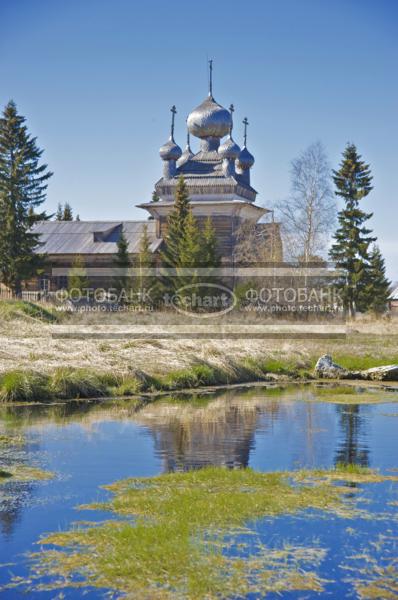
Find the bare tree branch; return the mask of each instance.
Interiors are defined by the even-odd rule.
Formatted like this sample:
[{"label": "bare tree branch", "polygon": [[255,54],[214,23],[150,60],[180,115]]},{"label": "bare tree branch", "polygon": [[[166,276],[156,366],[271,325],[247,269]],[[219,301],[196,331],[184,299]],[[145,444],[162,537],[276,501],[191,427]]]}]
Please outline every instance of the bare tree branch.
[{"label": "bare tree branch", "polygon": [[282,225],[282,232],[284,240],[284,246],[290,258],[303,260],[307,262],[325,253],[331,233],[336,221],[337,209],[331,185],[331,171],[323,145],[319,142],[315,142],[302,152],[300,156],[291,162],[291,192],[289,198],[275,206],[275,210]]}]

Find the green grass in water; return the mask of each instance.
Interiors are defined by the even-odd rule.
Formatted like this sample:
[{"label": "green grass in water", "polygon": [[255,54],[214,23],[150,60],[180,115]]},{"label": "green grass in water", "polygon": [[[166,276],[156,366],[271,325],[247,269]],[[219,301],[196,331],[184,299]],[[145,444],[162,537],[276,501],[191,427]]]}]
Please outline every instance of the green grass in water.
[{"label": "green grass in water", "polygon": [[0,467],[0,483],[7,482],[10,478],[14,481],[31,481],[40,480],[45,481],[53,478],[53,474],[51,472],[47,471],[34,467],[30,467],[26,465],[21,464],[17,464],[4,469]]},{"label": "green grass in water", "polygon": [[[151,478],[137,478],[118,482],[107,487],[115,495],[109,503],[93,505],[89,508],[110,510],[124,517],[134,517],[134,522],[110,521],[63,533],[52,534],[39,543],[59,547],[42,551],[34,556],[34,569],[38,576],[50,574],[72,586],[90,585],[115,589],[133,597],[163,599],[200,599],[242,597],[250,592],[262,597],[271,591],[306,590],[322,591],[322,581],[313,570],[323,553],[321,548],[267,548],[258,542],[257,551],[236,540],[236,534],[245,533],[255,535],[255,528],[249,525],[259,518],[297,512],[306,509],[317,509],[348,515],[344,495],[350,488],[337,487],[333,480],[379,481],[381,476],[360,468],[339,466],[336,470],[292,473],[258,473],[250,469],[235,470],[213,467],[182,473],[173,473]],[[229,548],[234,548],[234,556],[227,556],[224,551]],[[304,557],[311,557],[309,564]]]}]

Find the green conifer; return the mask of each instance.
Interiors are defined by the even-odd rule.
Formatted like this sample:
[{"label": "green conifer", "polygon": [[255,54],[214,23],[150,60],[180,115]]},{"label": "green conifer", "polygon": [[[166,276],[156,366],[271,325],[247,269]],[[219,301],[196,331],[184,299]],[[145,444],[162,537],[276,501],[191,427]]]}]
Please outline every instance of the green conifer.
[{"label": "green conifer", "polygon": [[336,189],[335,194],[343,198],[345,205],[338,215],[338,228],[334,236],[335,241],[330,251],[330,257],[336,264],[337,268],[344,270],[346,279],[340,281],[338,286],[343,300],[344,306],[349,315],[355,317],[356,311],[366,310],[365,290],[367,279],[367,270],[369,263],[369,245],[377,239],[371,235],[372,231],[366,226],[366,222],[372,217],[372,213],[366,213],[359,206],[360,201],[369,194],[372,189],[371,183],[372,179],[369,165],[363,162],[354,144],[348,144],[345,149],[339,171],[333,171]]},{"label": "green conifer", "polygon": [[74,259],[71,267],[68,274],[68,289],[71,294],[71,298],[75,299],[79,296],[86,297],[87,293],[87,288],[89,288],[89,284],[85,267],[84,258],[80,255],[76,255]]},{"label": "green conifer", "polygon": [[[175,269],[181,266],[181,257],[183,249],[185,230],[189,212],[189,200],[188,191],[183,177],[181,175],[176,187],[175,202],[173,210],[169,216],[167,232],[165,238],[165,247],[161,254],[162,265],[168,269]],[[172,291],[178,289],[179,285],[176,277],[167,275],[160,281],[164,290]]]},{"label": "green conifer", "polygon": [[138,273],[135,284],[136,294],[138,303],[143,304],[151,303],[156,298],[152,297],[152,293],[154,286],[154,278],[146,275],[144,270],[150,268],[152,265],[152,254],[150,248],[150,241],[148,233],[148,228],[147,224],[144,224],[140,240],[139,251],[137,259],[137,265]]},{"label": "green conifer", "polygon": [[124,233],[123,227],[122,227],[119,238],[117,242],[117,252],[115,258],[115,268],[124,270],[124,273],[118,273],[114,279],[114,287],[116,288],[120,304],[123,304],[129,301],[132,287],[131,282],[131,278],[127,271],[131,266],[131,262],[128,249],[129,245]]},{"label": "green conifer", "polygon": [[43,151],[38,148],[35,138],[30,135],[25,124],[25,118],[18,114],[15,103],[11,100],[5,107],[0,123],[0,278],[2,282],[18,295],[21,290],[22,281],[35,275],[42,264],[42,258],[36,253],[40,245],[39,237],[30,231],[34,213],[29,212],[30,208],[34,209],[42,204],[46,197],[47,181],[52,175],[45,164],[40,164],[40,159]]},{"label": "green conifer", "polygon": [[65,203],[63,211],[62,221],[73,221],[73,212],[71,207],[69,203]]},{"label": "green conifer", "polygon": [[378,246],[374,244],[370,253],[369,260],[369,265],[367,273],[367,283],[364,294],[366,299],[367,310],[376,314],[381,314],[385,312],[387,305],[391,282],[387,279],[385,263],[384,259]]}]

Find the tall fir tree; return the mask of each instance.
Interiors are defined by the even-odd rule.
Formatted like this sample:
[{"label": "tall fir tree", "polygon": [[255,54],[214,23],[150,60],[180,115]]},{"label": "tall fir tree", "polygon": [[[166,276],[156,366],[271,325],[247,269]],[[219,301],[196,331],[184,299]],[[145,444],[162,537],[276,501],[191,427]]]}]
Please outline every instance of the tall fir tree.
[{"label": "tall fir tree", "polygon": [[152,292],[154,284],[154,278],[145,274],[144,270],[150,268],[152,265],[152,254],[150,248],[150,239],[148,233],[148,228],[147,224],[144,224],[140,240],[138,257],[137,258],[137,267],[138,271],[135,283],[136,298],[139,304],[152,304],[156,297],[152,297]]},{"label": "tall fir tree", "polygon": [[[161,254],[162,265],[169,269],[173,269],[178,268],[181,264],[181,256],[183,245],[186,225],[189,213],[189,199],[187,187],[183,177],[181,176],[178,181],[176,188],[174,208],[168,219],[168,227],[165,239],[165,247]],[[172,291],[178,289],[179,285],[176,277],[170,276],[162,277],[161,286],[166,290]]]},{"label": "tall fir tree", "polygon": [[73,221],[73,212],[71,207],[69,203],[65,203],[63,210],[63,214],[62,219],[64,221]]},{"label": "tall fir tree", "polygon": [[200,261],[202,267],[206,267],[210,269],[220,266],[220,257],[218,251],[218,247],[216,233],[210,217],[206,221],[202,236],[202,247]]},{"label": "tall fir tree", "polygon": [[63,219],[63,208],[61,203],[58,203],[57,209],[56,213],[55,218],[57,221],[62,221]]},{"label": "tall fir tree", "polygon": [[[122,227],[117,244],[117,252],[115,258],[115,266],[117,269],[121,269],[125,271],[131,267],[131,262],[129,254],[129,244],[125,236],[124,231]],[[130,300],[131,290],[131,276],[126,272],[124,273],[118,273],[114,279],[114,286],[117,291],[119,301],[122,305]]]},{"label": "tall fir tree", "polygon": [[[162,280],[163,288],[169,291],[175,291],[186,285],[198,282],[210,281],[210,268],[219,266],[219,258],[217,252],[217,240],[211,219],[207,220],[202,232],[191,210],[187,188],[182,175],[177,183],[174,209],[168,218],[168,229],[165,238],[165,248],[161,256],[163,266],[176,269],[176,276],[166,277]],[[197,272],[198,268],[208,268],[208,277],[201,275]],[[187,268],[194,269],[190,276],[180,271]]]},{"label": "tall fir tree", "polygon": [[89,283],[83,257],[80,255],[76,255],[72,263],[72,265],[68,273],[68,289],[71,294],[71,299],[76,299],[80,296],[84,297],[87,293],[86,291],[89,287]]},{"label": "tall fir tree", "polygon": [[366,287],[368,278],[369,260],[369,246],[377,239],[371,235],[372,231],[366,225],[367,221],[372,217],[372,213],[367,213],[360,208],[360,201],[368,195],[372,189],[372,178],[369,165],[362,161],[354,144],[347,144],[343,154],[343,158],[338,171],[333,171],[333,177],[336,188],[335,194],[343,199],[345,204],[343,208],[338,214],[338,228],[334,236],[335,241],[330,250],[330,258],[336,263],[336,267],[345,271],[345,279],[338,284],[343,301],[345,310],[350,316],[355,317],[356,312],[366,310]]},{"label": "tall fir tree", "polygon": [[[193,284],[199,282],[197,268],[201,266],[201,261],[203,248],[202,243],[202,237],[198,228],[196,220],[193,215],[192,210],[190,209],[187,216],[184,229],[183,236],[181,240],[181,244],[179,260],[177,265],[177,276],[176,283],[179,289],[180,288],[186,285]],[[189,275],[180,271],[182,269],[189,269],[192,271]]]},{"label": "tall fir tree", "polygon": [[5,107],[0,123],[0,278],[2,282],[18,295],[21,291],[22,281],[28,279],[36,274],[42,263],[42,258],[37,252],[40,246],[39,237],[30,231],[33,216],[29,208],[35,209],[45,201],[48,180],[52,175],[46,164],[39,164],[43,151],[37,146],[36,139],[29,134],[26,126],[24,117],[18,114],[15,103],[11,100]]},{"label": "tall fir tree", "polygon": [[367,310],[376,314],[381,314],[386,311],[391,283],[386,276],[386,269],[384,259],[378,246],[374,243],[369,256],[369,266],[367,270],[367,284],[365,289],[365,293]]}]

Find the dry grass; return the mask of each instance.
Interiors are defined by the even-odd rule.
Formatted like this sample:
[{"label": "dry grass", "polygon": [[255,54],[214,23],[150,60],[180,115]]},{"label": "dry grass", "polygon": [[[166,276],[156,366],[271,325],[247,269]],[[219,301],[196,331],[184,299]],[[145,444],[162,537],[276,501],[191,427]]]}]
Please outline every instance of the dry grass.
[{"label": "dry grass", "polygon": [[[51,336],[58,326],[45,321],[21,318],[4,319],[0,309],[0,373],[17,369],[47,373],[57,368],[75,367],[123,375],[140,370],[152,376],[164,376],[171,372],[183,371],[201,363],[232,374],[231,381],[236,365],[247,363],[250,368],[250,361],[267,366],[269,372],[282,374],[295,372],[300,375],[310,374],[319,355],[328,353],[344,367],[357,370],[384,364],[398,363],[398,321],[358,321],[352,325],[346,340],[246,339],[135,339],[128,335],[119,339],[56,339]],[[63,327],[77,327],[81,331],[97,333],[109,329],[112,323],[112,331],[123,332],[132,324],[130,315],[73,315]],[[140,315],[140,325],[145,330],[147,318],[150,327],[150,317]],[[167,316],[171,323],[177,322],[178,316]]]}]

